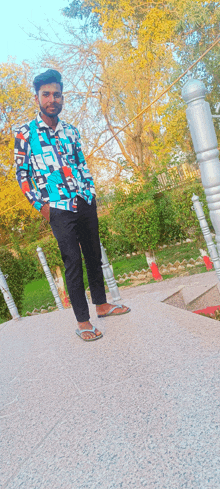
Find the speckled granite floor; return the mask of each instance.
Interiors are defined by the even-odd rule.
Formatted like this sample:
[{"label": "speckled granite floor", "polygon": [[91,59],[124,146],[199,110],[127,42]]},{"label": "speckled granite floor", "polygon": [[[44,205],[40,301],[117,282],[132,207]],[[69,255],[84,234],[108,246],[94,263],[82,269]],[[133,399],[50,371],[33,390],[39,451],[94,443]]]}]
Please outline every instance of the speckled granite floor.
[{"label": "speckled granite floor", "polygon": [[70,309],[8,322],[0,326],[1,350],[0,362],[1,374],[1,475],[0,484],[3,489],[110,489],[117,488],[216,489],[220,487],[220,323],[162,302],[171,289],[186,287],[210,287],[218,282],[213,272],[139,287],[122,290],[122,301],[131,306],[131,312],[124,316],[97,320],[94,307],[90,306],[92,322],[102,330],[104,335],[101,340],[86,344],[75,335],[76,322]]}]

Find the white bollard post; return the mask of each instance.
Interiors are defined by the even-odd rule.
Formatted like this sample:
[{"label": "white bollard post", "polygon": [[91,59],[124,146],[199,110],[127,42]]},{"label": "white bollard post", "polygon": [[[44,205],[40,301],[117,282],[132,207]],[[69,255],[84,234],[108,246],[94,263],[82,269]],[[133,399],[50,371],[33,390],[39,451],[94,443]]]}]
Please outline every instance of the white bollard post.
[{"label": "white bollard post", "polygon": [[121,299],[118,287],[112,271],[110,266],[108,260],[105,250],[101,242],[100,244],[101,248],[102,262],[102,266],[103,274],[104,276],[110,292],[112,296],[114,302],[121,300]]},{"label": "white bollard post", "polygon": [[13,319],[19,319],[20,317],[16,306],[14,302],[13,298],[11,294],[5,278],[0,268],[0,288],[4,297],[5,301],[7,305],[11,315]]},{"label": "white bollard post", "polygon": [[202,205],[199,200],[199,197],[194,194],[193,195],[192,199],[193,205],[193,209],[195,210],[204,237],[207,244],[208,250],[211,258],[219,280],[220,280],[220,259],[215,245],[212,239],[212,238],[203,210]]},{"label": "white bollard post", "polygon": [[44,254],[41,247],[38,247],[36,251],[37,251],[40,261],[44,270],[45,274],[50,286],[51,291],[55,299],[56,304],[59,310],[63,310],[64,308],[61,300],[58,293],[53,277],[47,264],[47,262]]}]

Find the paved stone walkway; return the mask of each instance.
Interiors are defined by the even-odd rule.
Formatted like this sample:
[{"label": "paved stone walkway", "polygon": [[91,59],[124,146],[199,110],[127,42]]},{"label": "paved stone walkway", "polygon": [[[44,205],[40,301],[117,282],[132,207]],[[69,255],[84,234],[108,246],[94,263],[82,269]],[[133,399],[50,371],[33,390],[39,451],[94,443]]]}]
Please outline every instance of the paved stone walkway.
[{"label": "paved stone walkway", "polygon": [[76,322],[70,309],[8,322],[0,326],[1,350],[0,358],[2,393],[0,416],[2,445],[1,452],[1,474],[0,485],[2,489],[120,489],[164,489],[220,489],[220,323],[161,302],[169,289],[186,284],[184,288],[217,283],[215,272],[129,289],[122,291],[123,302],[131,307],[131,313],[117,318],[96,319],[94,306],[90,306],[92,322],[103,331],[104,337],[96,342],[85,343],[75,335]]}]

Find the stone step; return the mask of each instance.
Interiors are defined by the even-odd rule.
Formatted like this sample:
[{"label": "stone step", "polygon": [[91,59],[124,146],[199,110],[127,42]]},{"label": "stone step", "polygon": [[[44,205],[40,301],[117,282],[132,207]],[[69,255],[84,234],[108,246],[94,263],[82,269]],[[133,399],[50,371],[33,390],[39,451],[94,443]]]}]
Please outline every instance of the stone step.
[{"label": "stone step", "polygon": [[210,307],[220,305],[220,295],[218,286],[217,284],[212,287],[211,287],[200,295],[198,296],[187,304],[187,310],[192,311],[203,309],[207,307]]},{"label": "stone step", "polygon": [[166,298],[166,299],[162,301],[167,304],[178,308],[181,309],[187,310],[187,307],[184,300],[183,296],[182,289],[178,291]]},{"label": "stone step", "polygon": [[200,297],[201,297],[214,287],[214,285],[195,285],[191,286],[185,286],[182,290],[184,301],[187,306],[195,301]]},{"label": "stone step", "polygon": [[211,306],[220,305],[220,294],[218,284],[208,286],[183,286],[177,290],[171,289],[165,293],[168,295],[160,301],[169,305],[190,311],[202,309]]}]

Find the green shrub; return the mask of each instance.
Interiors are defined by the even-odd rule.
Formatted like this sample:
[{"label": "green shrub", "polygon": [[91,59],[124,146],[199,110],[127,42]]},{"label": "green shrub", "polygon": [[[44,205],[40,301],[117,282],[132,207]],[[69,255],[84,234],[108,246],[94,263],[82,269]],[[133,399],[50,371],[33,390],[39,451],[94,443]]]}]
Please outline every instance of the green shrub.
[{"label": "green shrub", "polygon": [[198,195],[200,200],[203,204],[203,210],[209,226],[212,232],[213,231],[213,227],[210,220],[208,207],[204,190],[202,184],[198,182],[195,182],[185,187],[181,187],[170,190],[170,196],[174,213],[175,224],[179,227],[179,237],[184,238],[190,236],[197,236],[201,235],[201,230],[198,219],[194,210],[192,210],[192,198],[193,194]]},{"label": "green shrub", "polygon": [[114,219],[111,215],[107,215],[99,217],[99,232],[100,240],[103,246],[106,250],[107,255],[109,259],[110,259],[127,251],[127,248],[125,242],[121,240],[121,236],[117,234],[117,233],[114,229]]},{"label": "green shrub", "polygon": [[116,212],[114,222],[114,229],[117,233],[117,238],[119,243],[121,242],[120,248],[124,248],[125,251],[141,251],[155,248],[158,242],[160,234],[159,227],[159,219],[157,209],[154,200],[148,200],[139,203],[133,206],[130,206]]},{"label": "green shrub", "polygon": [[112,255],[112,252],[114,255],[114,245],[112,237],[112,232],[111,234],[110,228],[111,216],[109,215],[99,216],[99,232],[100,240],[103,246],[107,251],[108,254]]},{"label": "green shrub", "polygon": [[25,285],[32,281],[33,280],[37,280],[43,277],[44,273],[43,268],[39,266],[39,262],[38,258],[25,250],[24,252],[22,249],[22,253],[18,256],[20,256],[20,262]]},{"label": "green shrub", "polygon": [[175,214],[175,208],[172,202],[171,194],[166,191],[162,193],[155,196],[155,202],[157,209],[159,220],[159,230],[160,234],[159,241],[162,244],[166,244],[172,241],[180,238],[181,232],[180,224],[177,222]]},{"label": "green shrub", "polygon": [[[111,214],[105,221],[105,229],[103,226],[103,232],[106,236],[105,248],[109,257],[119,255],[123,253],[135,251],[142,248],[154,248],[157,242],[162,244],[192,236],[197,236],[201,235],[200,225],[195,213],[192,209],[192,200],[193,193],[199,196],[201,202],[204,204],[203,209],[211,231],[213,228],[209,217],[209,213],[204,190],[202,185],[198,180],[184,186],[179,186],[169,190],[159,193],[157,190],[157,185],[153,186],[153,182],[139,190],[131,187],[131,193],[127,194],[118,188],[115,193]],[[147,211],[144,210],[147,205]]]},{"label": "green shrub", "polygon": [[[24,288],[23,276],[21,267],[20,260],[14,257],[12,253],[5,247],[0,247],[0,267],[3,273],[6,277],[7,282],[8,286],[18,310],[19,314],[21,314],[22,308],[22,304]],[[0,290],[0,318],[6,320],[11,319],[11,315],[4,299],[5,298]]]},{"label": "green shrub", "polygon": [[20,242],[18,238],[15,234],[11,235],[13,249],[16,253],[18,258],[19,258],[19,262],[22,273],[24,284],[25,285],[29,283],[31,281],[35,279],[40,279],[43,275],[43,270],[38,269],[38,261],[37,256],[28,253],[26,248],[21,247]]},{"label": "green shrub", "polygon": [[157,182],[153,176],[148,182],[141,186],[138,186],[134,183],[130,183],[130,187],[129,192],[125,192],[124,190],[117,186],[114,193],[114,198],[112,199],[114,208],[118,210],[124,209],[128,207],[132,207],[143,202],[147,200],[153,200],[154,196],[157,191]]}]

